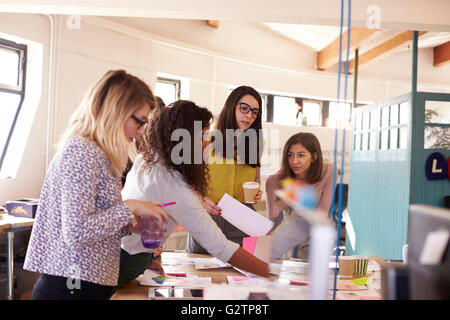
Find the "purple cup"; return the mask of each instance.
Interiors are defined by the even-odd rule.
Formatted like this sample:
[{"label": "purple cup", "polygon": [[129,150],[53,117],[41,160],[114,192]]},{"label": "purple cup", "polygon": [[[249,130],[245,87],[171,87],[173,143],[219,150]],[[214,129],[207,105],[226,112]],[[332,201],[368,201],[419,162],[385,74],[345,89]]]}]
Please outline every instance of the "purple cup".
[{"label": "purple cup", "polygon": [[161,243],[164,238],[164,231],[166,227],[166,223],[164,221],[161,228],[158,227],[158,219],[151,217],[149,218],[141,218],[140,220],[139,227],[142,244],[145,248],[154,249],[158,248],[161,244]]}]

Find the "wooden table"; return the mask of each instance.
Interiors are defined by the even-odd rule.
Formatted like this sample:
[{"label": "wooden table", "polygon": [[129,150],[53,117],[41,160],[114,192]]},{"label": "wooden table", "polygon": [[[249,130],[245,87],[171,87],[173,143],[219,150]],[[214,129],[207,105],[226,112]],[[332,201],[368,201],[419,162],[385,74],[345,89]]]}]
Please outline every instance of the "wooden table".
[{"label": "wooden table", "polygon": [[[201,277],[212,277],[212,283],[227,283],[227,276],[242,276],[242,274],[233,268],[212,269],[206,270],[197,270],[193,264],[183,264],[179,263],[185,258],[211,258],[211,255],[203,254],[193,254],[177,252],[163,252],[161,262],[166,273],[175,272],[186,272],[188,276],[191,275],[195,275]],[[148,300],[148,296],[149,286],[143,286],[139,285],[138,281],[135,280],[119,290],[112,296],[111,300]],[[357,298],[361,292],[344,291],[344,293],[339,295],[337,299],[350,299]],[[366,295],[374,297],[381,297],[381,291],[376,289],[374,290],[367,290]],[[271,275],[269,279],[273,281],[277,281],[279,277],[275,275]],[[384,260],[374,257],[373,260],[379,264]],[[376,276],[374,277],[375,281],[379,281],[379,276],[380,272],[378,271]],[[306,276],[304,279],[297,279],[300,280],[307,280]],[[280,278],[282,278],[284,274],[280,274]],[[282,261],[274,261],[278,263]],[[371,277],[374,275],[371,272]]]},{"label": "wooden table", "polygon": [[8,274],[7,285],[7,300],[13,300],[14,268],[14,234],[15,232],[27,229],[32,228],[35,219],[17,217],[9,215],[2,215],[2,219],[0,219],[0,234],[7,233],[8,241],[8,247],[7,270]]}]

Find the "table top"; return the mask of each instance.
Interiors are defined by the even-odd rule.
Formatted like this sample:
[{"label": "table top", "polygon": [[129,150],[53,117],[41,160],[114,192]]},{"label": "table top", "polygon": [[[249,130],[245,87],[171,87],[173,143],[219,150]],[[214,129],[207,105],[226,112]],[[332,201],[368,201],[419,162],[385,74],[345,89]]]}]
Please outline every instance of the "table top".
[{"label": "table top", "polygon": [[29,227],[33,226],[34,222],[34,220],[35,219],[12,216],[7,214],[3,214],[2,216],[1,214],[0,225],[0,234],[12,229],[25,227]]},{"label": "table top", "polygon": [[[244,276],[233,268],[228,268],[201,270],[197,270],[193,263],[185,263],[186,258],[210,258],[213,256],[206,254],[191,254],[184,252],[163,252],[161,256],[161,262],[166,273],[179,272],[186,272],[187,276],[211,277],[212,284],[227,283],[227,276]],[[349,290],[341,291],[336,295],[336,299],[355,299],[360,300],[364,298],[371,299],[381,299],[380,276],[379,270],[369,270],[368,275],[372,284],[368,290],[360,291],[353,291]],[[136,279],[116,292],[110,300],[148,300],[148,296],[149,286],[141,286]],[[272,274],[269,278],[270,281],[276,281],[291,278],[291,273],[282,271],[279,276]],[[308,281],[307,275],[303,276],[297,274],[293,280]],[[373,256],[372,260],[377,266],[384,260]],[[272,263],[281,263],[281,261],[272,261]],[[332,297],[332,290],[330,290],[330,297]]]}]

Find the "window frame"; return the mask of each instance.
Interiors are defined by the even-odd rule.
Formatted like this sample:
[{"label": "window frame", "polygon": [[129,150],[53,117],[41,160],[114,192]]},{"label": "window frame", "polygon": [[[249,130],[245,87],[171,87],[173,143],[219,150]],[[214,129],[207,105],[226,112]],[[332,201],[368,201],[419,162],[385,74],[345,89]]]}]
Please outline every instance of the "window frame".
[{"label": "window frame", "polygon": [[27,45],[21,44],[8,40],[0,38],[0,46],[8,49],[12,49],[19,52],[19,66],[18,64],[19,71],[18,75],[19,79],[17,86],[12,86],[0,83],[0,92],[3,92],[12,94],[16,94],[20,96],[20,100],[15,113],[14,117],[10,126],[9,132],[2,150],[0,156],[0,172],[5,158],[8,150],[9,144],[15,128],[20,111],[22,107],[25,96],[25,92],[27,61]]},{"label": "window frame", "polygon": [[156,82],[158,83],[158,82],[162,83],[175,85],[175,92],[176,96],[174,101],[176,101],[180,99],[181,95],[181,81],[182,80],[165,77],[163,77],[157,76]]}]

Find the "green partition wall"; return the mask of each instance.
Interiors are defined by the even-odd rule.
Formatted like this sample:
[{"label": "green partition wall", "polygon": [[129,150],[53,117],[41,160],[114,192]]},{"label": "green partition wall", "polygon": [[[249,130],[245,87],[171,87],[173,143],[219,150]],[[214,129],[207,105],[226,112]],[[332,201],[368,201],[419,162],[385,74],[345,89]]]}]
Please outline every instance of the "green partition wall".
[{"label": "green partition wall", "polygon": [[[450,149],[434,149],[435,145],[424,142],[424,130],[428,130],[428,137],[431,127],[445,139],[450,129],[449,123],[426,123],[426,106],[435,101],[445,104],[450,101],[450,94],[443,94],[418,92],[408,94],[371,105],[357,108],[353,111],[351,136],[352,142],[348,208],[348,216],[346,226],[346,249],[348,255],[355,254],[380,256],[385,259],[400,260],[402,256],[402,246],[407,243],[408,208],[411,203],[420,203],[444,207],[444,196],[450,195],[450,180],[427,180],[425,173],[426,158],[432,153],[438,151],[447,159],[450,155]],[[439,148],[444,145],[438,136]]]}]

